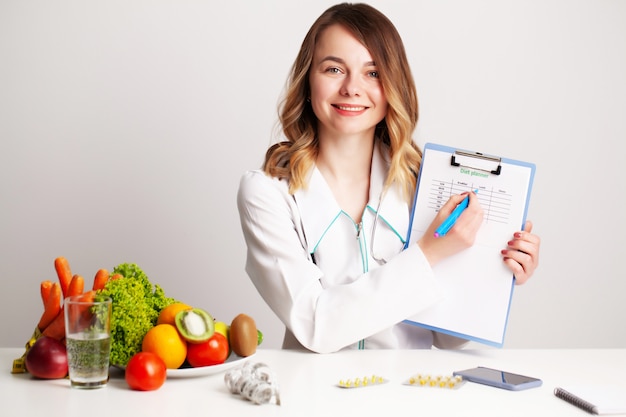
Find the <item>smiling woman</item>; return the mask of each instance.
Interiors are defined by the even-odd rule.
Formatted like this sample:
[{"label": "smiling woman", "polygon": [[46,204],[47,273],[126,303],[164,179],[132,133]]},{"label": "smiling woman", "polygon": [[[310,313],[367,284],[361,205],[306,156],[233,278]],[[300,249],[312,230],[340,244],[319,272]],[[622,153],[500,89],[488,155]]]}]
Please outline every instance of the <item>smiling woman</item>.
[{"label": "smiling woman", "polygon": [[[434,264],[471,246],[483,219],[483,212],[475,195],[469,195],[469,205],[445,239],[434,239],[434,230],[466,196],[455,195],[440,209],[424,236],[405,250],[411,202],[421,161],[421,151],[412,139],[418,116],[416,91],[402,41],[395,27],[382,13],[369,5],[344,3],[329,8],[312,25],[295,60],[280,115],[285,140],[270,147],[262,170],[247,172],[241,179],[237,202],[248,249],[247,272],[261,295],[287,328],[283,347],[304,347],[318,353],[353,348],[420,348],[461,346],[464,341],[403,323],[405,319],[434,304],[443,294],[432,268]],[[529,256],[519,261],[515,255],[506,255],[525,281],[532,274],[537,262],[539,239],[530,233],[530,224],[526,233],[514,235],[507,245],[514,250],[525,244]],[[377,262],[369,248],[372,243],[375,227],[377,250],[388,262]]]}]

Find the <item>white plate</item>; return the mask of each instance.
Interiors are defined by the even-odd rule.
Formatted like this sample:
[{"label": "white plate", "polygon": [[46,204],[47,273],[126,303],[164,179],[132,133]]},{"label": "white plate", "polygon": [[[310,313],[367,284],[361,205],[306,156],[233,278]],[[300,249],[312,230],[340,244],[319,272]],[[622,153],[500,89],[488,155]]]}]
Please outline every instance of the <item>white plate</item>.
[{"label": "white plate", "polygon": [[232,353],[228,359],[222,364],[194,368],[168,369],[167,372],[167,378],[190,378],[217,374],[242,364],[254,356],[255,354],[245,357],[240,357]]}]

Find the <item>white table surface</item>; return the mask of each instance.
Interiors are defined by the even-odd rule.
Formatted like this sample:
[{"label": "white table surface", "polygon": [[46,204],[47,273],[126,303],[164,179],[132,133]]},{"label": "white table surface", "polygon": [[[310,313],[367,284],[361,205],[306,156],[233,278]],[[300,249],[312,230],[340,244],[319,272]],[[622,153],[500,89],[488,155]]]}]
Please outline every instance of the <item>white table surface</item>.
[{"label": "white table surface", "polygon": [[[369,416],[386,417],[390,415],[497,416],[583,416],[587,413],[555,397],[552,392],[555,387],[575,383],[613,384],[626,389],[626,349],[519,350],[497,349],[455,350],[369,350],[322,354],[294,351],[259,349],[250,361],[266,363],[275,373],[280,384],[281,405],[256,405],[230,393],[224,384],[223,373],[186,379],[168,379],[159,390],[147,392],[132,391],[127,387],[121,371],[113,368],[109,384],[104,388],[86,391],[70,388],[69,380],[34,380],[27,374],[10,374],[12,361],[24,352],[18,348],[1,348],[0,363],[4,364],[0,377],[0,400],[2,416],[108,416],[250,416]],[[454,371],[480,365],[541,378],[544,382],[541,387],[515,392],[467,382],[458,390],[405,386],[403,382],[418,372],[447,375]],[[367,375],[380,375],[390,382],[365,388],[343,389],[336,386],[341,379],[361,377]]]}]

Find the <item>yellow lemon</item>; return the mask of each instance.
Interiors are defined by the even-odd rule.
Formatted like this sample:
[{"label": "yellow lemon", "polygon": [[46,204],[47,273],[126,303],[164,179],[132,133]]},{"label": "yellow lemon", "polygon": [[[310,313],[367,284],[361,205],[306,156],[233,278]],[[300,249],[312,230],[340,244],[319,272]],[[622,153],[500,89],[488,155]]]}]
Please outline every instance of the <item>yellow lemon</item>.
[{"label": "yellow lemon", "polygon": [[228,341],[229,337],[229,328],[230,326],[224,322],[218,321],[216,321],[214,325],[214,331],[220,333],[225,336]]}]

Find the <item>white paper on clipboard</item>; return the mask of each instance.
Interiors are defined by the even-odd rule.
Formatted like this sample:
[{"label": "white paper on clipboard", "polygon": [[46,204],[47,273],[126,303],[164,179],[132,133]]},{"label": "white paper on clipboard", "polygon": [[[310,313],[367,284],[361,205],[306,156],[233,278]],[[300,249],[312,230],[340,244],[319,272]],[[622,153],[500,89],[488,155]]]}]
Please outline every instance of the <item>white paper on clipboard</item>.
[{"label": "white paper on clipboard", "polygon": [[451,195],[469,191],[478,190],[477,196],[484,211],[484,219],[473,246],[466,250],[437,264],[433,269],[437,279],[443,285],[445,297],[442,301],[410,318],[406,322],[440,332],[498,347],[503,346],[515,278],[503,263],[501,252],[514,233],[522,228],[525,222],[535,171],[535,164],[470,152],[436,144],[428,143],[423,148],[423,158],[409,231],[409,244],[418,240],[429,226],[436,213]]}]

